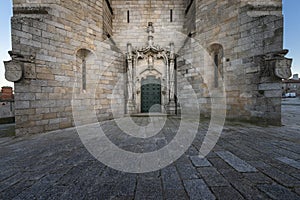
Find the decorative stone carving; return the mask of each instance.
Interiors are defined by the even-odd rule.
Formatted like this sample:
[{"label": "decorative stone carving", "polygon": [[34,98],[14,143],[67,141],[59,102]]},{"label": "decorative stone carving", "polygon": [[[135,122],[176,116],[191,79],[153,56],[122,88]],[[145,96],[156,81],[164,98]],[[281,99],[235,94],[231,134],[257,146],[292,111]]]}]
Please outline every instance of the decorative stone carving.
[{"label": "decorative stone carving", "polygon": [[127,45],[127,88],[128,94],[127,107],[127,111],[130,113],[134,113],[135,111],[135,109],[133,99],[133,70],[132,53],[132,46],[129,42]]},{"label": "decorative stone carving", "polygon": [[36,79],[36,65],[33,63],[24,63],[24,78],[29,79]]},{"label": "decorative stone carving", "polygon": [[292,59],[286,58],[285,56],[288,52],[288,50],[282,50],[284,51],[273,52],[265,55],[265,66],[266,66],[263,73],[266,74],[274,75],[279,78],[284,79],[288,79],[292,74],[291,69]]},{"label": "decorative stone carving", "polygon": [[175,93],[175,58],[176,58],[175,54],[175,50],[174,43],[171,43],[170,46],[169,61],[170,59],[169,70],[169,92],[170,90],[169,102],[167,106],[166,106],[168,114],[176,115],[176,110]]},{"label": "decorative stone carving", "polygon": [[280,78],[285,79],[287,79],[291,77],[292,75],[291,69],[292,59],[284,58],[282,59],[278,59],[275,63],[275,75]]},{"label": "decorative stone carving", "polygon": [[13,82],[17,82],[17,81],[21,80],[23,73],[22,67],[22,63],[17,61],[11,60],[12,61],[8,61],[4,62],[5,68],[5,78],[9,81]]},{"label": "decorative stone carving", "polygon": [[13,60],[4,62],[5,68],[5,77],[8,81],[15,82],[16,82],[22,79],[22,77],[30,79],[32,79],[36,78],[36,71],[35,60],[35,56],[32,55],[26,56],[10,51],[9,52],[9,53],[12,59]]},{"label": "decorative stone carving", "polygon": [[[174,43],[170,43],[170,50],[164,49],[157,45],[154,45],[153,39],[153,35],[154,31],[153,25],[150,21],[147,28],[148,38],[148,45],[143,47],[134,49],[129,43],[127,46],[127,74],[128,78],[127,87],[128,90],[127,109],[128,114],[133,114],[140,111],[141,97],[141,81],[138,80],[146,79],[148,75],[149,76],[153,76],[157,79],[160,79],[161,84],[162,106],[167,108],[167,111],[169,114],[175,114],[176,107],[175,96],[175,61],[176,57]],[[168,112],[170,110],[172,112]]]},{"label": "decorative stone carving", "polygon": [[[170,105],[170,104],[175,105],[175,62],[174,58],[175,59],[174,49],[174,45],[172,42],[170,45],[170,62],[169,69],[170,85],[170,100],[169,107]],[[174,114],[176,113],[171,113]],[[175,107],[174,108],[175,110]]]},{"label": "decorative stone carving", "polygon": [[152,54],[151,53],[148,57],[148,66],[151,71],[154,65],[154,59]]}]

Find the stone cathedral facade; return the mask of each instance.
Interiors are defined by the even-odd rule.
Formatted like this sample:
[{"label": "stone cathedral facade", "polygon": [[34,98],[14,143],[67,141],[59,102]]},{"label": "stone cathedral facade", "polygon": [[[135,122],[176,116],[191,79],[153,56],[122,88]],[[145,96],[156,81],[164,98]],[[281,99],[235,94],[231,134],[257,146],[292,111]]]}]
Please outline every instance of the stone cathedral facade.
[{"label": "stone cathedral facade", "polygon": [[[12,41],[11,61],[5,62],[6,79],[15,83],[15,110],[17,135],[49,131],[74,126],[74,117],[78,115],[83,116],[79,124],[94,123],[93,116],[99,121],[143,113],[159,113],[180,116],[184,109],[193,104],[190,90],[196,95],[201,114],[210,118],[213,105],[218,109],[226,112],[226,119],[281,125],[281,80],[291,77],[291,60],[285,57],[288,51],[283,49],[283,21],[281,0],[145,0],[87,0],[83,1],[73,0],[13,0]],[[193,112],[192,106],[187,112]]]}]

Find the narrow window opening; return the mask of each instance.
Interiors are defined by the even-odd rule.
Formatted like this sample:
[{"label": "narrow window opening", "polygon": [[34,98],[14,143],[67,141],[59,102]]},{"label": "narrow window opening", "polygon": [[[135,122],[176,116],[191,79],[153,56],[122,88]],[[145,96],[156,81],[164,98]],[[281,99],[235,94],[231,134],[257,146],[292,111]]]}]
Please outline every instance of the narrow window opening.
[{"label": "narrow window opening", "polygon": [[130,23],[130,11],[128,9],[127,14],[127,23]]},{"label": "narrow window opening", "polygon": [[85,90],[86,90],[86,60],[84,57],[82,60],[82,89]]},{"label": "narrow window opening", "polygon": [[217,89],[218,85],[218,77],[219,63],[219,55],[217,54],[216,53],[214,57],[215,71],[215,78],[214,83],[215,81],[215,86]]},{"label": "narrow window opening", "polygon": [[173,22],[173,10],[171,8],[170,13],[170,22]]}]

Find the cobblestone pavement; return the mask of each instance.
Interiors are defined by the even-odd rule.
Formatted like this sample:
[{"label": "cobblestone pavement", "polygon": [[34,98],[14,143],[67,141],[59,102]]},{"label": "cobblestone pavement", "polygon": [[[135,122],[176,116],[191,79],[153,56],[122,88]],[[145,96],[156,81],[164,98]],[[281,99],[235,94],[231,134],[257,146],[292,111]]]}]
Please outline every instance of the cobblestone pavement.
[{"label": "cobblestone pavement", "polygon": [[[300,106],[283,105],[283,127],[262,127],[241,124],[227,125],[224,129],[221,138],[211,153],[204,159],[200,159],[197,155],[207,128],[207,122],[202,122],[197,136],[189,150],[178,160],[171,165],[159,171],[143,174],[131,174],[117,171],[103,165],[89,154],[82,144],[75,130],[70,129],[49,133],[19,138],[0,138],[0,199],[113,199],[117,200],[138,199],[243,199],[300,199]],[[112,121],[103,123],[111,140],[128,150],[145,152],[157,149],[168,143],[173,137],[172,133],[168,134],[162,133],[150,139],[135,143],[130,139],[125,142],[118,140],[120,133]],[[179,121],[175,119],[169,119],[165,128],[173,128]],[[136,119],[138,124],[147,124],[148,117]]]}]

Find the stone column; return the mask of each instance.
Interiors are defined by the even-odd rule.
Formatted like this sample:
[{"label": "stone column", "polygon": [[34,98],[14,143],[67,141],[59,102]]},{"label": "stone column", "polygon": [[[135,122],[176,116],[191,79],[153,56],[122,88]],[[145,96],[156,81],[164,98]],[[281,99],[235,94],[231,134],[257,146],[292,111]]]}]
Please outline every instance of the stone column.
[{"label": "stone column", "polygon": [[167,106],[167,110],[168,114],[173,115],[177,114],[176,113],[176,109],[175,94],[175,56],[174,47],[174,43],[171,43],[170,46],[170,51],[169,74],[169,102]]},{"label": "stone column", "polygon": [[133,62],[132,51],[132,47],[130,43],[128,43],[127,46],[127,89],[128,93],[127,106],[127,114],[133,114],[135,110],[134,104],[133,101]]}]

